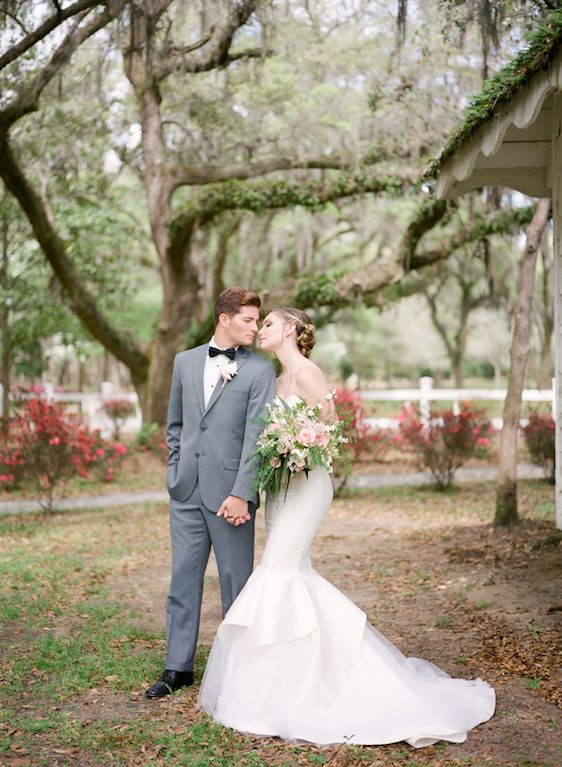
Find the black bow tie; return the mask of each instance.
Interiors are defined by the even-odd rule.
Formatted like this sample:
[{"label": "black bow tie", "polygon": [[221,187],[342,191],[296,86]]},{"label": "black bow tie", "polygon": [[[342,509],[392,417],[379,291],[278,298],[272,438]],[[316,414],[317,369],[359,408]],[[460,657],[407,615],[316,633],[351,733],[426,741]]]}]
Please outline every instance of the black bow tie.
[{"label": "black bow tie", "polygon": [[236,349],[234,348],[223,349],[219,349],[215,347],[209,346],[208,353],[211,358],[222,354],[226,356],[231,360],[234,360],[236,355]]}]

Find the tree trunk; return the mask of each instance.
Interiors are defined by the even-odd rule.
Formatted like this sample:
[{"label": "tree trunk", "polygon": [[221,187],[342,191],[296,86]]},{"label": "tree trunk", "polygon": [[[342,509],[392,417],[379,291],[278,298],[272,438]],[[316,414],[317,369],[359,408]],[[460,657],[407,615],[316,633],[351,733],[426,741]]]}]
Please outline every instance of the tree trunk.
[{"label": "tree trunk", "polygon": [[468,328],[469,318],[472,307],[471,284],[462,284],[462,291],[459,324],[457,333],[455,333],[454,338],[453,356],[452,361],[455,380],[455,388],[462,389],[464,386],[464,367],[468,334]]},{"label": "tree trunk", "polygon": [[79,318],[94,338],[128,367],[134,380],[141,381],[146,377],[147,358],[128,336],[120,334],[109,323],[101,311],[96,299],[89,291],[85,283],[68,254],[66,245],[51,221],[44,203],[24,173],[7,141],[0,141],[0,175],[6,187],[18,201],[29,221],[36,239],[64,289],[71,309]]},{"label": "tree trunk", "polygon": [[455,386],[456,389],[462,389],[464,386],[464,359],[460,358],[456,352],[452,361],[452,369]]},{"label": "tree trunk", "polygon": [[527,230],[527,244],[519,266],[516,300],[514,310],[514,325],[512,343],[510,351],[511,363],[508,378],[507,394],[503,411],[503,426],[500,445],[499,468],[496,491],[496,509],[494,522],[495,526],[508,526],[518,522],[516,473],[517,465],[517,441],[522,393],[528,356],[535,268],[539,246],[548,220],[550,200],[545,197],[538,201],[533,218]]},{"label": "tree trunk", "polygon": [[554,331],[554,299],[553,256],[551,244],[547,233],[542,237],[541,252],[543,267],[541,291],[542,332],[538,379],[538,387],[550,389],[553,371],[552,339]]},{"label": "tree trunk", "polygon": [[0,339],[2,350],[0,369],[0,376],[3,387],[2,390],[2,430],[7,429],[9,418],[10,367],[10,339],[9,316],[9,305],[7,299],[9,289],[8,266],[8,224],[4,220],[2,232],[2,259],[0,267],[0,286],[2,289],[5,297],[0,314]]},{"label": "tree trunk", "polygon": [[187,348],[187,330],[193,315],[194,308],[200,284],[190,269],[182,274],[178,273],[169,279],[164,278],[164,293],[162,307],[153,343],[151,347],[149,368],[147,384],[139,393],[144,421],[148,423],[156,422],[161,425],[166,424],[168,399],[174,359],[176,353]]}]

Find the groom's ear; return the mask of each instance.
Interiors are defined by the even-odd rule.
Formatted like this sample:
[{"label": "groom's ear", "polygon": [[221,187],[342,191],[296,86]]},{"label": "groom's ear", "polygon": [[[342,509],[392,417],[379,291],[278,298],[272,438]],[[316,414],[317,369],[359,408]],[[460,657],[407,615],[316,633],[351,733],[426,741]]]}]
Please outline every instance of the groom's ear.
[{"label": "groom's ear", "polygon": [[227,328],[228,327],[230,318],[228,314],[222,312],[219,316],[217,321],[217,325],[219,325],[223,328]]}]

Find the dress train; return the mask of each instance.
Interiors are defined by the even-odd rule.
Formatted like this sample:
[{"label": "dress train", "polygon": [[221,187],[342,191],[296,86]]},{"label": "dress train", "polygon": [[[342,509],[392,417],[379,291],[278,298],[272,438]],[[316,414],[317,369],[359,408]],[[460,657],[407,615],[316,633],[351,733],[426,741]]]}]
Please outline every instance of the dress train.
[{"label": "dress train", "polygon": [[366,620],[366,614],[310,566],[309,545],[332,500],[331,478],[325,470],[316,470],[293,478],[286,497],[269,498],[266,510],[267,542],[262,559],[219,627],[202,683],[197,704],[218,722],[242,732],[315,743],[387,744],[403,740],[417,748],[442,740],[462,743],[470,729],[490,718],[495,710],[495,691],[485,681],[453,679],[430,662],[406,657]]}]

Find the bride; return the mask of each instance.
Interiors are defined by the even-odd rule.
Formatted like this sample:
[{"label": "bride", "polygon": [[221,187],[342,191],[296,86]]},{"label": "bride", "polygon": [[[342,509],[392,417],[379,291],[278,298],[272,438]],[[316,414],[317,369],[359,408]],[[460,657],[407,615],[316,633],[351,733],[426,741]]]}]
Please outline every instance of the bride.
[{"label": "bride", "polygon": [[[464,742],[468,730],[489,719],[495,710],[495,691],[485,681],[453,679],[430,662],[405,656],[366,621],[365,613],[312,568],[309,550],[315,533],[329,507],[333,495],[330,475],[324,468],[293,476],[287,492],[266,499],[267,541],[261,561],[219,627],[202,682],[197,705],[218,722],[242,732],[315,743],[386,744],[403,740],[417,748],[442,740]],[[323,413],[327,421],[335,417],[333,402],[324,399],[329,392],[322,370],[308,358],[315,341],[314,328],[308,316],[298,309],[282,308],[268,313],[258,336],[262,350],[276,354],[283,368],[277,383],[277,396],[289,404],[303,400],[310,405],[325,400]]]}]

